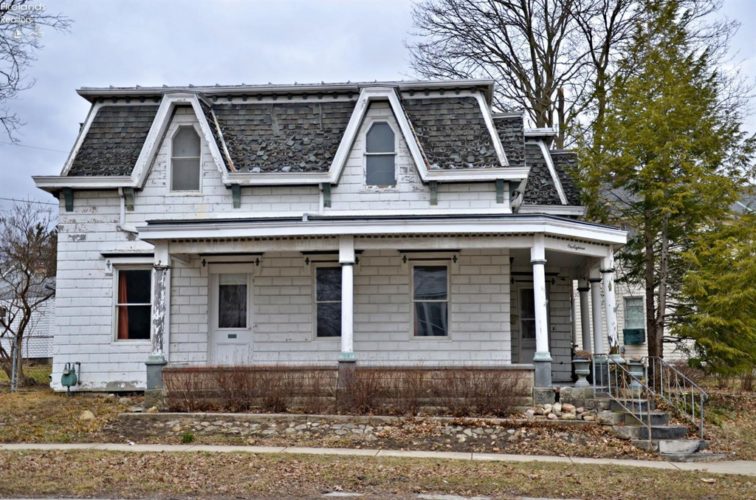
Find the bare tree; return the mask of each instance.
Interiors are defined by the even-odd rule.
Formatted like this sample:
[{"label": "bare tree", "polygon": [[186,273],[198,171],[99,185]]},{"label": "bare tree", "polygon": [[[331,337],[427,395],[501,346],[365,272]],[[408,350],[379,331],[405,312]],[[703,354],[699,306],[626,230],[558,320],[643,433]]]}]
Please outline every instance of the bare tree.
[{"label": "bare tree", "polygon": [[42,47],[40,39],[43,27],[58,30],[67,30],[71,21],[59,14],[48,13],[46,4],[32,2],[28,0],[0,0],[0,125],[11,140],[15,141],[14,132],[21,124],[20,119],[6,104],[21,91],[33,86],[33,81],[25,79],[25,71],[34,59],[34,52]]},{"label": "bare tree", "polygon": [[[564,147],[570,130],[592,137],[594,144],[600,143],[603,118],[611,85],[634,32],[646,16],[643,0],[420,0],[413,9],[415,29],[413,42],[409,44],[413,69],[427,78],[490,78],[496,82],[496,105],[502,109],[525,109],[536,127],[558,127],[557,147]],[[736,26],[726,22],[699,22],[719,7],[720,0],[681,0],[682,4],[693,13],[689,19],[700,24],[699,36],[702,45],[727,47],[726,39]]]},{"label": "bare tree", "polygon": [[[525,108],[537,127],[551,127],[561,124],[568,124],[579,112],[587,90],[586,79],[587,66],[586,49],[580,40],[581,34],[574,20],[573,12],[584,8],[584,0],[424,0],[414,6],[413,17],[416,28],[416,43],[410,46],[413,68],[422,75],[431,78],[458,78],[487,77],[496,81],[496,105],[502,109]],[[565,97],[563,105],[558,105],[558,94]]]},{"label": "bare tree", "polygon": [[[35,312],[39,310],[40,306],[54,295],[54,279],[56,272],[56,259],[57,233],[52,224],[50,213],[27,204],[15,206],[7,215],[0,215],[0,339],[9,339],[11,345],[15,345],[17,376],[21,386],[32,382],[24,376],[20,361],[20,355],[25,337],[32,323]],[[0,342],[0,366],[10,378],[13,360],[10,352]]]}]

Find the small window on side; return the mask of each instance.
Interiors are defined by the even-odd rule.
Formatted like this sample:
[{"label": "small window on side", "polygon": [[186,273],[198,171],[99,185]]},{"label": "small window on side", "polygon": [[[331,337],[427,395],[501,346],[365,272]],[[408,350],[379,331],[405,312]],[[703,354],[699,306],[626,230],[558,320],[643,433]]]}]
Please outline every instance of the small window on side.
[{"label": "small window on side", "polygon": [[395,165],[395,138],[394,133],[390,126],[385,122],[376,122],[369,129],[366,136],[366,185],[375,186],[392,186],[396,185]]},{"label": "small window on side", "polygon": [[171,191],[200,191],[200,155],[201,149],[199,136],[193,127],[189,126],[181,126],[173,137],[172,142],[171,165]]},{"label": "small window on side", "polygon": [[413,284],[414,336],[422,337],[437,336],[448,336],[448,266],[417,265],[413,267]]},{"label": "small window on side", "polygon": [[151,333],[151,269],[122,269],[117,271],[117,293],[116,308],[117,340],[149,340]]},{"label": "small window on side", "polygon": [[645,319],[643,299],[642,297],[625,297],[625,304],[624,327],[626,329],[645,329]]},{"label": "small window on side", "polygon": [[316,270],[316,319],[317,337],[341,337],[341,298],[342,294],[341,279],[341,267],[318,267]]}]

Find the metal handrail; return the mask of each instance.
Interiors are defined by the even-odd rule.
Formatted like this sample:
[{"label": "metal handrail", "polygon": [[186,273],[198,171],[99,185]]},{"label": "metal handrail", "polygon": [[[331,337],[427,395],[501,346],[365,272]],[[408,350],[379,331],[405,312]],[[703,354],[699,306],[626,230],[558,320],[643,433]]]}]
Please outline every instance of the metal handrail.
[{"label": "metal handrail", "polygon": [[[623,366],[624,362],[605,354],[592,354],[592,371],[594,395],[598,392],[604,392],[608,394],[609,398],[617,403],[647,429],[646,439],[651,442],[652,438],[651,401],[656,395],[653,389],[646,384],[642,379],[635,376]],[[606,372],[597,370],[597,365],[606,364]],[[643,408],[645,403],[646,409],[644,422]],[[629,399],[630,403],[626,404]]]},{"label": "metal handrail", "polygon": [[[704,405],[709,396],[703,389],[676,368],[659,357],[649,356],[642,359],[647,372],[648,383],[652,385],[657,395],[674,409],[678,415],[688,420],[699,428],[701,439],[704,439],[704,428],[705,416]],[[649,370],[653,376],[648,376]]]}]

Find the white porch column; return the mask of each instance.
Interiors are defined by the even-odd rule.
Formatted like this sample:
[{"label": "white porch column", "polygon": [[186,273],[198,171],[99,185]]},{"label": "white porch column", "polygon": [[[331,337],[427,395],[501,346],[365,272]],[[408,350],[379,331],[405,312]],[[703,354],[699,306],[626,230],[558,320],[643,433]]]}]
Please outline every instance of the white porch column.
[{"label": "white porch column", "polygon": [[589,304],[589,293],[590,289],[589,282],[585,279],[580,279],[578,282],[578,288],[580,304],[580,315],[582,350],[588,352],[592,352],[591,332]]},{"label": "white porch column", "polygon": [[154,250],[152,281],[151,334],[152,350],[146,362],[146,399],[155,399],[148,396],[150,392],[154,395],[161,392],[163,387],[162,372],[163,368],[167,363],[169,345],[170,297],[170,288],[171,284],[170,273],[171,260],[167,244],[157,244]]},{"label": "white porch column", "polygon": [[616,305],[614,279],[614,261],[613,250],[610,249],[607,257],[602,260],[601,271],[605,305],[605,312],[607,328],[607,334],[609,345],[609,351],[615,354],[619,354],[619,349],[618,330],[616,314]]},{"label": "white porch column", "polygon": [[605,354],[602,331],[603,331],[602,318],[601,289],[601,276],[598,269],[591,270],[589,281],[590,282],[592,321],[593,341],[593,353],[601,354]]},{"label": "white porch column", "polygon": [[548,332],[548,305],[546,293],[545,270],[545,248],[543,235],[536,235],[531,250],[531,261],[533,273],[533,282],[535,317],[536,351],[533,359],[535,367],[535,386],[542,388],[551,386],[551,358],[549,349]]},{"label": "white porch column", "polygon": [[341,265],[342,274],[341,319],[341,351],[339,357],[339,362],[354,362],[356,359],[353,347],[354,302],[353,269],[355,261],[354,240],[352,236],[340,238],[339,255],[339,261]]}]

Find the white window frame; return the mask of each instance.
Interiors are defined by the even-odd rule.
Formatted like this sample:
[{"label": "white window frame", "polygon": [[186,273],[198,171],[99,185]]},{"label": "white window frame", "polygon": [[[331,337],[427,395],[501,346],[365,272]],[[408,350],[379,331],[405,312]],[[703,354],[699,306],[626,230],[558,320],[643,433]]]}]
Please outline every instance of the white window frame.
[{"label": "white window frame", "polygon": [[[409,301],[411,310],[410,315],[411,319],[409,327],[410,338],[421,341],[434,340],[451,340],[452,336],[451,328],[452,322],[452,304],[451,281],[451,266],[449,260],[418,260],[410,263],[409,269],[410,273],[409,285]],[[415,335],[415,323],[416,319],[415,302],[447,302],[447,331],[445,336],[423,336]],[[445,267],[447,276],[446,291],[447,289],[446,300],[422,300],[416,301],[414,295],[414,271],[416,267]]]},{"label": "white window frame", "polygon": [[[173,195],[179,196],[190,195],[197,195],[202,193],[203,176],[202,173],[202,159],[205,152],[205,147],[202,132],[198,125],[193,123],[176,124],[170,134],[168,146],[168,169],[167,167],[168,192]],[[173,144],[175,137],[182,128],[187,128],[191,127],[197,135],[200,143],[200,151],[198,159],[198,190],[174,190],[173,187]],[[197,157],[177,157],[177,159],[193,159]]]},{"label": "white window frame", "polygon": [[[210,325],[217,331],[252,331],[252,311],[254,303],[252,296],[252,285],[253,287],[252,273],[247,265],[236,265],[232,264],[226,266],[214,264],[213,269],[213,283],[214,287],[213,294],[214,306],[214,315],[215,324]],[[220,327],[218,324],[220,320],[220,276],[225,274],[242,274],[246,276],[246,288],[247,286],[246,301],[247,309],[244,327]]]},{"label": "white window frame", "polygon": [[[642,296],[624,296],[623,299],[623,329],[632,329],[627,325],[628,315],[627,313],[628,309],[628,302],[632,300],[639,300],[641,308],[642,316],[645,316],[645,306],[644,301]],[[646,330],[646,327],[645,323],[641,326],[636,328]]]},{"label": "white window frame", "polygon": [[[111,334],[112,342],[120,345],[127,344],[151,344],[153,330],[150,326],[149,338],[145,339],[118,339],[118,315],[120,306],[150,306],[150,325],[152,322],[152,303],[153,297],[154,275],[152,265],[139,264],[135,264],[117,265],[113,264],[113,295],[112,318],[112,332]],[[119,291],[120,271],[140,271],[149,271],[150,275],[150,290],[149,295],[150,299],[150,303],[119,303],[118,297]]]},{"label": "white window frame", "polygon": [[[318,325],[317,321],[318,317],[318,303],[336,303],[336,301],[319,301],[317,298],[317,270],[321,268],[339,268],[341,271],[342,265],[335,261],[333,262],[327,262],[313,263],[312,270],[312,301],[313,305],[312,316],[312,323],[313,327],[312,332],[312,337],[314,340],[327,341],[336,341],[340,342],[342,332],[340,327],[339,336],[318,336]],[[342,304],[343,302],[343,295],[344,291],[342,289],[342,295],[341,300],[337,303]]]},{"label": "white window frame", "polygon": [[[371,190],[378,189],[383,190],[396,189],[398,184],[397,153],[397,132],[390,122],[384,118],[375,118],[365,122],[366,127],[364,135],[363,173],[363,183],[366,189]],[[393,158],[394,168],[394,184],[388,185],[376,185],[367,183],[367,161],[370,156],[389,156],[390,154]],[[372,127],[377,124],[385,124],[389,127],[393,134],[393,152],[375,152],[369,153],[367,150],[367,138]]]}]

